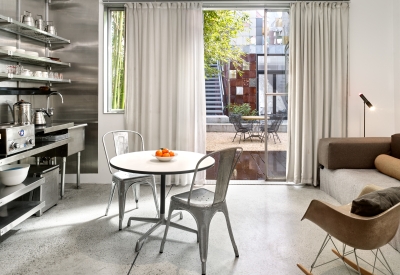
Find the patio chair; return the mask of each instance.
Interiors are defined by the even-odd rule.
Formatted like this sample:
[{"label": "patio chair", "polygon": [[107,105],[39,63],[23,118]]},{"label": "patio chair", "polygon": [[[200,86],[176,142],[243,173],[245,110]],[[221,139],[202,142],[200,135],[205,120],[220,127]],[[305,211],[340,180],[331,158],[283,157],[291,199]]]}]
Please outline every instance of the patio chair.
[{"label": "patio chair", "polygon": [[[194,217],[197,224],[200,256],[202,267],[202,274],[206,274],[206,265],[208,250],[209,229],[211,221],[215,213],[222,212],[225,217],[231,241],[234,251],[236,257],[240,257],[238,251],[234,238],[229,218],[226,200],[226,196],[231,176],[243,150],[240,146],[212,152],[198,161],[191,184],[190,191],[172,196],[171,198],[168,217],[163,239],[160,248],[160,253],[163,252],[173,210],[186,210]],[[216,182],[215,193],[204,188],[201,188],[193,190],[197,173],[197,169],[202,161],[208,157],[214,156],[219,154],[219,160],[217,166],[217,178]]]},{"label": "patio chair", "polygon": [[230,114],[229,117],[229,122],[233,124],[236,132],[232,141],[233,143],[238,133],[240,134],[239,139],[239,144],[240,144],[242,133],[243,135],[243,140],[247,139],[246,138],[245,134],[248,133],[248,139],[249,137],[251,142],[252,140],[251,138],[252,126],[253,128],[252,123],[247,124],[243,124],[241,119],[241,115],[239,114]]},{"label": "patio chair", "polygon": [[129,130],[117,130],[115,131],[111,131],[104,134],[102,139],[106,157],[110,172],[112,175],[112,181],[111,192],[105,214],[107,217],[116,187],[124,189],[123,196],[118,198],[122,202],[120,212],[121,213],[119,223],[119,230],[122,230],[122,223],[125,210],[125,205],[127,190],[132,186],[133,193],[136,204],[136,208],[140,208],[138,204],[140,193],[140,184],[148,184],[152,189],[153,197],[157,212],[158,217],[160,216],[154,175],[140,174],[130,173],[121,171],[113,172],[111,166],[106,144],[106,138],[109,134],[113,136],[113,142],[116,155],[119,155],[131,152],[129,149],[129,144],[133,142],[133,140],[137,141],[139,147],[141,151],[144,151],[144,144],[142,135],[137,132]]},{"label": "patio chair", "polygon": [[[325,247],[331,241],[335,248],[331,251],[340,259],[354,269],[361,275],[369,275],[376,274],[374,270],[378,270],[384,274],[381,270],[376,267],[376,263],[380,262],[383,266],[390,274],[394,274],[382,253],[380,248],[388,243],[395,235],[398,229],[400,220],[400,203],[398,203],[387,210],[375,216],[362,216],[351,213],[352,203],[341,206],[336,206],[317,200],[312,200],[302,219],[307,219],[313,222],[328,233],[309,271],[300,264],[296,264],[305,274],[310,275],[313,269],[325,263],[316,264],[317,260]],[[359,260],[364,260],[357,255],[357,250],[371,250],[375,258],[373,265],[368,263],[373,269],[371,272],[359,266]],[[374,185],[367,185],[362,191],[358,198],[364,195],[382,189]],[[343,248],[340,253],[332,238],[333,237],[343,243]],[[346,256],[354,253],[355,262]],[[345,251],[347,246],[352,247],[353,251]]]},{"label": "patio chair", "polygon": [[271,116],[271,118],[269,120],[270,124],[267,126],[267,130],[265,134],[265,125],[261,125],[260,128],[261,133],[262,133],[261,137],[261,141],[264,141],[265,135],[266,135],[268,139],[270,135],[273,137],[274,143],[276,143],[275,136],[281,143],[281,141],[278,134],[279,128],[283,121],[283,117],[279,115],[275,115],[277,116]]}]

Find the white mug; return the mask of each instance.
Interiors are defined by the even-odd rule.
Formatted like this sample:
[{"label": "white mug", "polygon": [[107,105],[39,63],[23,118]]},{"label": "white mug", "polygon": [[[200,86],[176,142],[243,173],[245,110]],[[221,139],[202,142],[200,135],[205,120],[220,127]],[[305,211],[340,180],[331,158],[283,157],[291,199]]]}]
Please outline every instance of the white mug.
[{"label": "white mug", "polygon": [[43,75],[42,73],[43,78],[48,78],[49,77],[49,73],[47,72],[43,72]]},{"label": "white mug", "polygon": [[53,72],[49,72],[48,77],[50,78],[54,78],[54,73]]},{"label": "white mug", "polygon": [[59,75],[56,71],[54,74],[54,78],[57,79],[59,79]]},{"label": "white mug", "polygon": [[42,72],[40,71],[35,71],[34,76],[37,77],[42,77]]}]

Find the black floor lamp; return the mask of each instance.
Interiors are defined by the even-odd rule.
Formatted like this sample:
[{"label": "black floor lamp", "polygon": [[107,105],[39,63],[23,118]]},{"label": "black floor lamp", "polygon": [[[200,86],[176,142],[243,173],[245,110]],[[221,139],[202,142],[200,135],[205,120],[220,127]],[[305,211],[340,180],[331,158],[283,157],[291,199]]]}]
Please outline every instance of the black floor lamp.
[{"label": "black floor lamp", "polygon": [[369,106],[367,107],[371,110],[374,110],[375,108],[361,92],[359,95],[361,97],[364,102],[364,122],[363,120],[364,124],[364,138],[365,136],[365,106]]}]

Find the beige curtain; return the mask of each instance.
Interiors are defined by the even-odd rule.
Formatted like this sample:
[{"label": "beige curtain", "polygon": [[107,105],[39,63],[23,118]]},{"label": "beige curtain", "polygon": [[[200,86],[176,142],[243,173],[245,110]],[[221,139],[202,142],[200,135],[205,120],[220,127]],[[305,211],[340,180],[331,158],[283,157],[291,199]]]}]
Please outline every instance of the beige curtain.
[{"label": "beige curtain", "polygon": [[[206,119],[205,97],[202,7],[201,3],[181,3],[154,2],[150,3],[126,3],[126,101],[125,118],[126,128],[140,132],[144,136],[146,149],[153,150],[162,147],[166,147],[170,149],[205,153]],[[167,177],[167,184],[172,183],[183,185],[191,182],[191,175],[180,175],[172,177]]]},{"label": "beige curtain", "polygon": [[317,184],[317,149],[319,139],[327,137],[347,137],[347,105],[348,83],[348,41],[349,3],[317,2],[298,2],[292,4],[290,10],[290,37],[289,96],[289,111],[287,177],[287,181],[296,183]]}]

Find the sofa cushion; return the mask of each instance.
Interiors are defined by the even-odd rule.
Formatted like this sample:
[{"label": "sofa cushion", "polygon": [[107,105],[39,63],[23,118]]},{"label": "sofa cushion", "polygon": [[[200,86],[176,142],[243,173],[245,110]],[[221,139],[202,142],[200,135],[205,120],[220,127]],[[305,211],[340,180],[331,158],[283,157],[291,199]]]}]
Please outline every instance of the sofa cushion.
[{"label": "sofa cushion", "polygon": [[395,134],[391,136],[391,155],[396,158],[400,159],[400,134]]},{"label": "sofa cushion", "polygon": [[390,188],[384,189],[372,192],[359,197],[352,202],[351,213],[353,213],[362,216],[368,216],[368,217],[377,215],[389,209],[393,206],[400,202],[400,187],[392,187]]},{"label": "sofa cushion", "polygon": [[320,139],[318,147],[318,162],[326,168],[331,169],[375,169],[374,161],[377,156],[381,154],[389,154],[391,149],[390,147],[391,139],[390,137],[370,137],[366,138],[326,138]]},{"label": "sofa cushion", "polygon": [[375,165],[377,169],[377,170],[386,175],[394,178],[400,180],[400,159],[388,155],[382,154],[375,158]]}]

